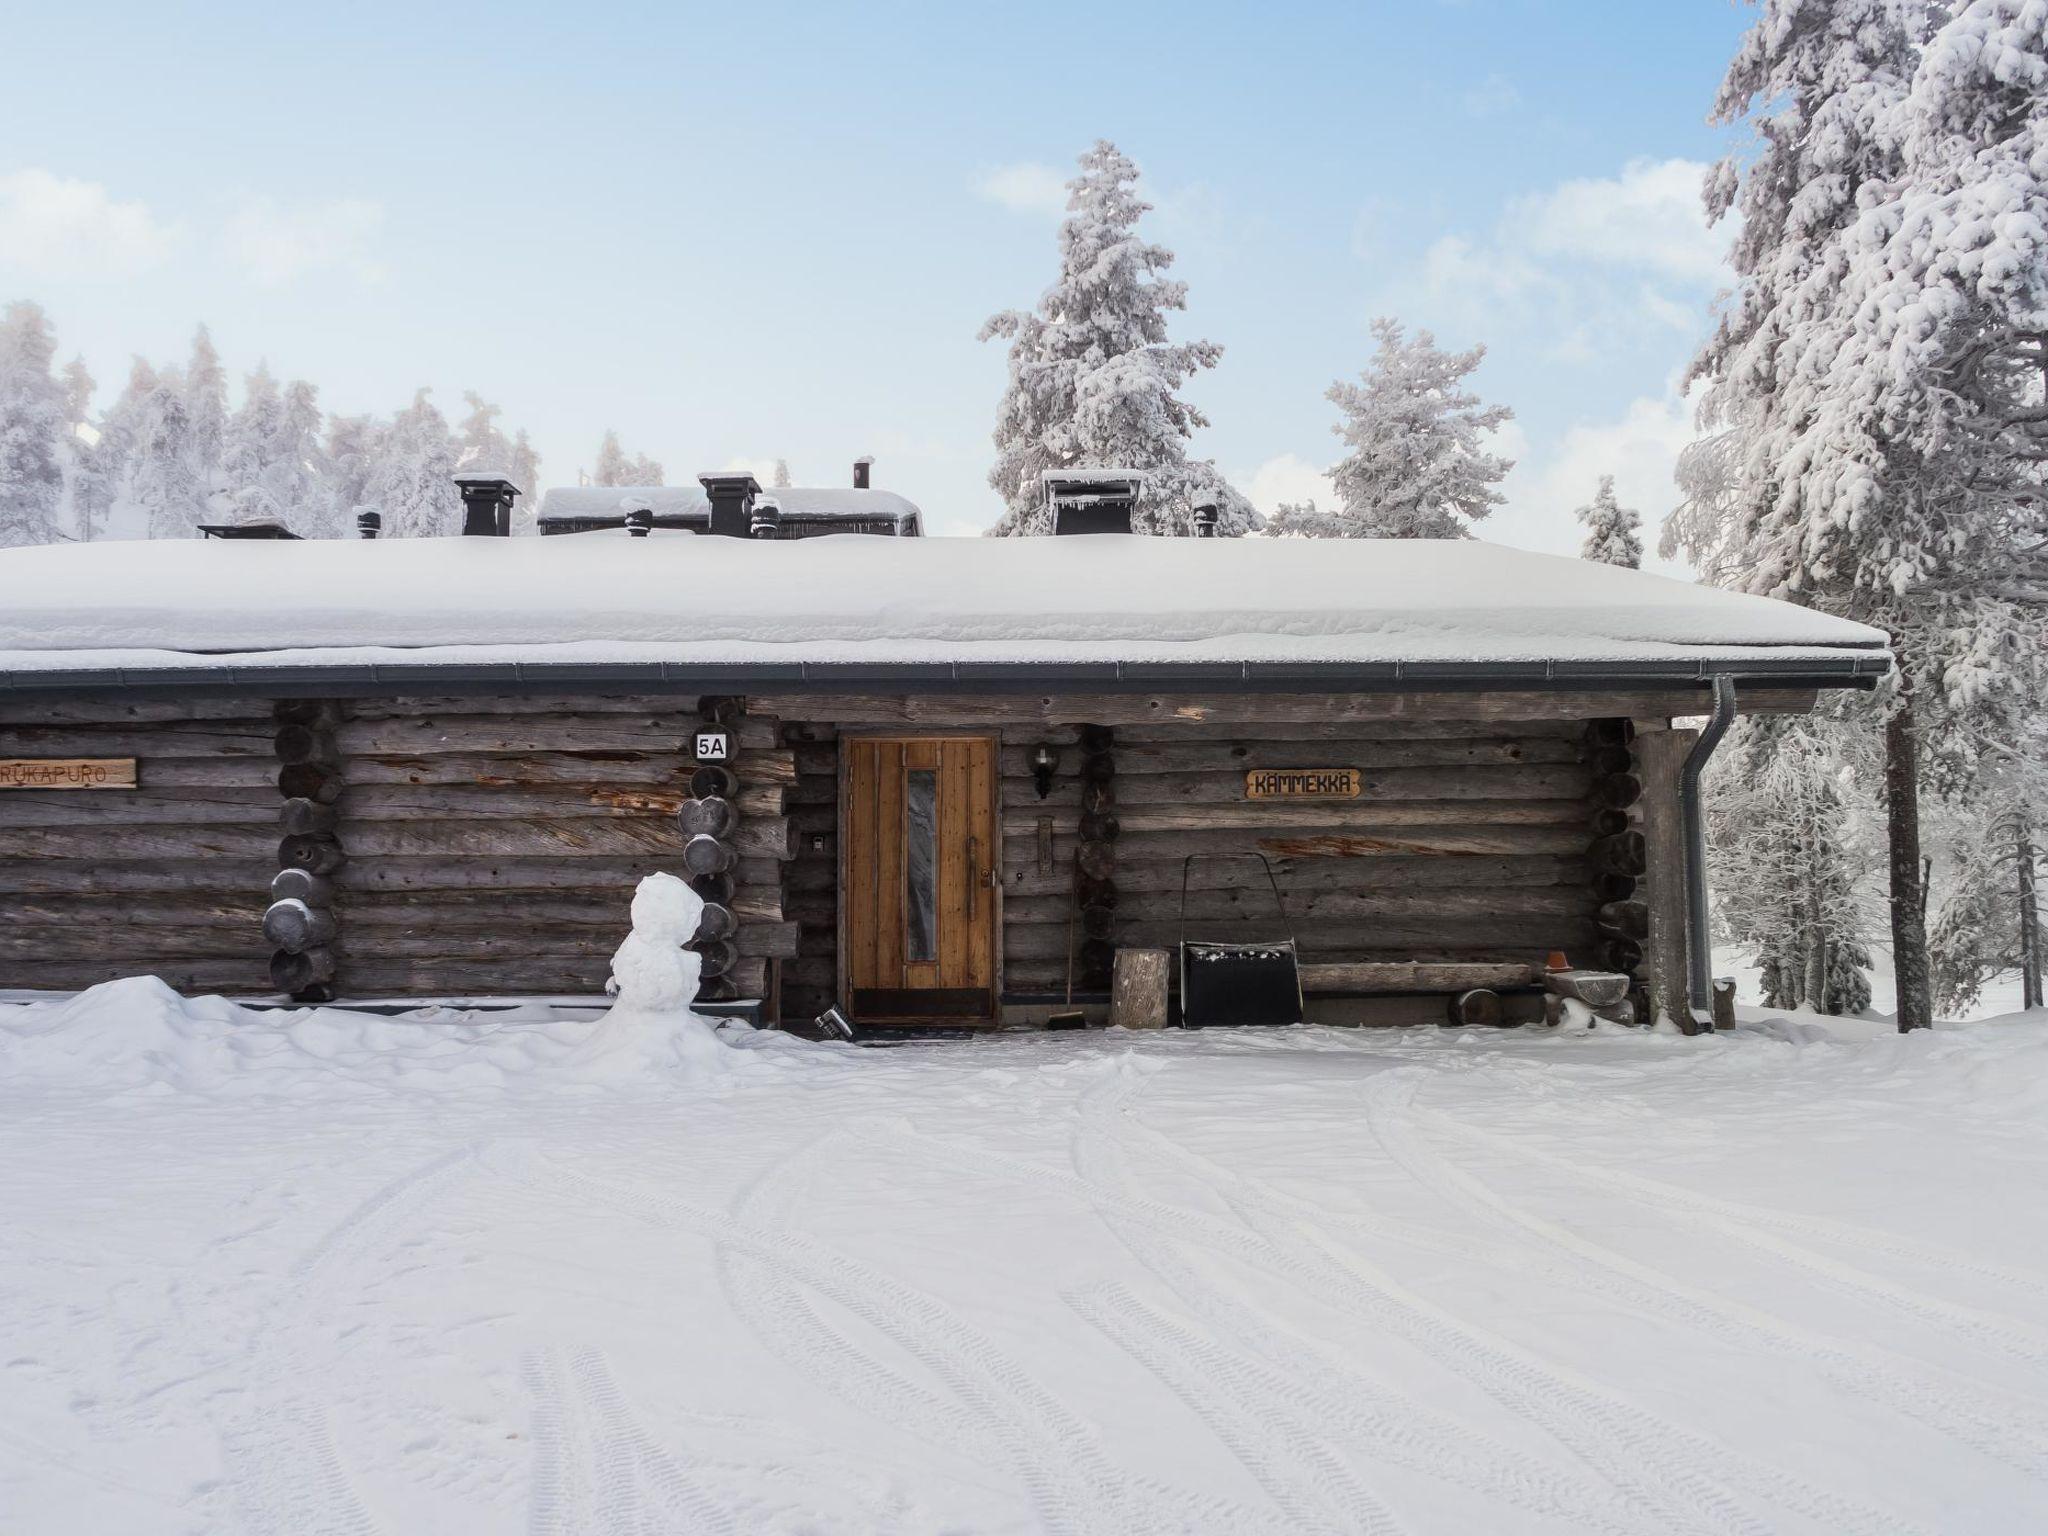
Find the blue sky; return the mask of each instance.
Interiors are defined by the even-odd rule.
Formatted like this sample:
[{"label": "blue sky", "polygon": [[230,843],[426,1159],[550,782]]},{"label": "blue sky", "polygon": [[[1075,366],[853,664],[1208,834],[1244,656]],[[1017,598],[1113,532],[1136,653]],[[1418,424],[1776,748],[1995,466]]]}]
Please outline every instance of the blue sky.
[{"label": "blue sky", "polygon": [[1053,275],[1056,182],[1093,137],[1111,137],[1144,167],[1155,237],[1176,249],[1192,302],[1178,333],[1223,342],[1225,362],[1190,391],[1215,423],[1197,445],[1263,502],[1311,491],[1336,449],[1324,387],[1365,363],[1377,313],[1433,328],[1446,345],[1489,345],[1477,388],[1518,412],[1506,446],[1521,460],[1488,535],[1531,547],[1575,548],[1569,513],[1606,469],[1653,521],[1669,506],[1668,470],[1689,416],[1674,387],[1725,275],[1695,206],[1699,169],[1732,145],[1703,118],[1749,11],[1721,0],[1501,0],[1237,6],[1172,5],[889,6],[21,6],[9,18],[9,89],[0,95],[0,298],[36,297],[109,388],[134,352],[173,358],[205,319],[229,365],[311,378],[330,410],[391,410],[425,383],[452,416],[473,387],[535,433],[549,482],[571,482],[609,425],[680,478],[706,466],[788,457],[799,482],[841,483],[857,453],[878,455],[877,482],[918,499],[937,531],[975,531],[998,510],[984,479],[1004,359],[974,336],[987,313],[1032,301]]}]

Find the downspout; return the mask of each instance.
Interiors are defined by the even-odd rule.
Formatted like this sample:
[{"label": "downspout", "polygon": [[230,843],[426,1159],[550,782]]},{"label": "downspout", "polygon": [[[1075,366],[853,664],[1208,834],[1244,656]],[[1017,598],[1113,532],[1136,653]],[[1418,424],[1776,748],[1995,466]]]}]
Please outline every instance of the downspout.
[{"label": "downspout", "polygon": [[1706,841],[1700,786],[1702,772],[1733,720],[1736,712],[1735,679],[1722,673],[1713,679],[1714,701],[1711,717],[1681,767],[1680,794],[1686,851],[1687,1001],[1694,1022],[1712,1029],[1711,960],[1706,869]]}]

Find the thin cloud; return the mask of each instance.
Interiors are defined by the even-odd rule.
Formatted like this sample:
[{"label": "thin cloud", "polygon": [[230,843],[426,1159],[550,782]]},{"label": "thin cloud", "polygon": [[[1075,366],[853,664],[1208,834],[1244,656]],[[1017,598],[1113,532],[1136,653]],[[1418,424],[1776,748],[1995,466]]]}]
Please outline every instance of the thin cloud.
[{"label": "thin cloud", "polygon": [[185,237],[178,224],[159,220],[142,201],[116,199],[103,185],[31,168],[0,177],[0,268],[13,267],[36,277],[128,277],[159,267],[172,256]]},{"label": "thin cloud", "polygon": [[1040,162],[1026,161],[993,168],[978,174],[973,185],[977,197],[1017,212],[1055,217],[1064,212],[1067,200],[1066,173]]},{"label": "thin cloud", "polygon": [[284,206],[262,199],[249,201],[230,214],[219,239],[224,254],[264,286],[281,286],[310,274],[340,274],[370,285],[383,281],[389,271],[376,254],[385,216],[381,204],[366,199],[342,198]]}]

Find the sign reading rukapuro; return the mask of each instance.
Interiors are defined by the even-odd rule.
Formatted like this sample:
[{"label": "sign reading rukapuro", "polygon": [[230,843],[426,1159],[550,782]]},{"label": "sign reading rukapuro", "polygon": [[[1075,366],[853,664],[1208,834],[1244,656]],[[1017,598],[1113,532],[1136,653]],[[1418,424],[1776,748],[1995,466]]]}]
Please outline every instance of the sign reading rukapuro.
[{"label": "sign reading rukapuro", "polygon": [[133,758],[105,759],[18,759],[0,758],[0,790],[133,789],[137,787],[137,761]]},{"label": "sign reading rukapuro", "polygon": [[1359,770],[1348,768],[1324,768],[1320,769],[1255,769],[1246,773],[1246,798],[1254,800],[1273,799],[1355,799],[1361,794],[1362,784]]}]

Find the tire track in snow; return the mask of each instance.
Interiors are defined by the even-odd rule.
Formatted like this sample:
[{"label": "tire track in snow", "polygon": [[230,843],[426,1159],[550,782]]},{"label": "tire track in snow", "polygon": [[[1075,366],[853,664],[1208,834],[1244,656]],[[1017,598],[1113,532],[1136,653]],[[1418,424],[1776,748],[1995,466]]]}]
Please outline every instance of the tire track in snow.
[{"label": "tire track in snow", "polygon": [[1725,1531],[1767,1536],[1774,1528],[1737,1501],[1738,1490],[1836,1532],[1885,1536],[1911,1528],[1896,1517],[1806,1483],[1705,1435],[1671,1422],[1580,1374],[1447,1311],[1438,1303],[1408,1288],[1362,1255],[1338,1253],[1286,1215],[1292,1198],[1255,1179],[1200,1157],[1124,1111],[1139,1084],[1114,1081],[1083,1096],[1083,1114],[1113,1136],[1120,1123],[1171,1159],[1195,1168],[1249,1229],[1244,1235],[1213,1220],[1165,1208],[1163,1220],[1194,1242],[1218,1238],[1287,1275],[1307,1291],[1369,1317],[1552,1436],[1613,1484],[1634,1518],[1659,1531]]},{"label": "tire track in snow", "polygon": [[1826,1379],[1850,1396],[1884,1402],[1895,1411],[2035,1479],[2048,1482],[2048,1429],[2029,1405],[2011,1401],[1995,1415],[1979,1406],[1984,1396],[2012,1397],[1987,1383],[1959,1382],[1953,1388],[1933,1379],[1931,1371],[1890,1352],[1829,1337],[1639,1261],[1563,1227],[1508,1200],[1468,1172],[1453,1165],[1411,1129],[1407,1105],[1415,1089],[1415,1078],[1390,1074],[1366,1086],[1370,1125],[1388,1154],[1425,1187],[1481,1218],[1519,1230],[1576,1261],[1596,1290],[1640,1306],[1659,1296],[1687,1304],[1668,1315],[1694,1328],[1769,1353],[1790,1352],[1810,1361]]},{"label": "tire track in snow", "polygon": [[250,1335],[243,1401],[219,1427],[231,1495],[242,1508],[252,1532],[292,1532],[294,1536],[371,1536],[383,1529],[369,1511],[333,1440],[325,1403],[314,1399],[312,1386],[321,1376],[308,1368],[314,1329],[331,1318],[342,1291],[341,1279],[443,1191],[477,1157],[478,1148],[464,1146],[400,1175],[358,1203],[291,1265],[284,1290],[269,1306],[267,1318]]},{"label": "tire track in snow", "polygon": [[521,1376],[531,1401],[530,1420],[532,1464],[529,1500],[528,1536],[581,1536],[596,1530],[593,1495],[587,1477],[591,1463],[587,1429],[563,1381],[564,1374],[554,1350],[531,1352],[523,1362]]},{"label": "tire track in snow", "polygon": [[2048,1295],[2048,1279],[1981,1262],[1949,1250],[1818,1218],[1810,1220],[1691,1191],[1623,1171],[1587,1166],[1468,1125],[1438,1111],[1417,1106],[1416,1117],[1447,1137],[1520,1160],[1538,1162],[1579,1182],[1610,1189],[1788,1263],[1821,1284],[1897,1310],[1920,1321],[2033,1364],[2048,1362],[2048,1335],[2021,1322],[1942,1298],[1855,1267],[1774,1234],[1771,1229],[1788,1230],[1987,1280],[2038,1295]]},{"label": "tire track in snow", "polygon": [[[599,1472],[598,1531],[614,1532],[683,1530],[729,1536],[741,1529],[735,1514],[703,1489],[687,1468],[655,1440],[628,1406],[601,1351],[586,1348],[572,1360],[571,1372],[585,1406],[594,1412],[599,1432],[597,1467]],[[641,1496],[641,1489],[650,1488],[663,1510],[658,1518]]]},{"label": "tire track in snow", "polygon": [[962,1408],[988,1423],[1011,1454],[1044,1529],[1049,1531],[1121,1533],[1185,1528],[1184,1522],[1159,1523],[1163,1513],[1151,1490],[1140,1489],[1107,1462],[1085,1424],[983,1335],[934,1298],[799,1233],[760,1229],[671,1195],[611,1184],[573,1169],[540,1165],[529,1159],[528,1178],[536,1184],[559,1184],[591,1202],[662,1225],[702,1232],[818,1291],[903,1348],[958,1395]]},{"label": "tire track in snow", "polygon": [[[771,1353],[855,1409],[924,1441],[956,1450],[985,1468],[1002,1466],[1010,1459],[997,1435],[978,1417],[961,1415],[956,1399],[952,1404],[913,1382],[859,1347],[820,1316],[801,1287],[783,1271],[719,1242],[715,1251],[722,1288],[731,1307]],[[748,1189],[736,1206],[735,1216],[749,1225],[773,1229],[791,1224],[799,1197],[797,1174],[824,1156],[836,1133],[829,1132],[769,1169]]]},{"label": "tire track in snow", "polygon": [[1329,1449],[1327,1433],[1278,1407],[1273,1393],[1259,1391],[1230,1356],[1139,1302],[1121,1287],[1111,1283],[1090,1290],[1067,1293],[1066,1300],[1080,1316],[1155,1376],[1201,1420],[1275,1502],[1295,1532],[1324,1532],[1332,1536],[1400,1536],[1405,1529],[1390,1511]]}]

